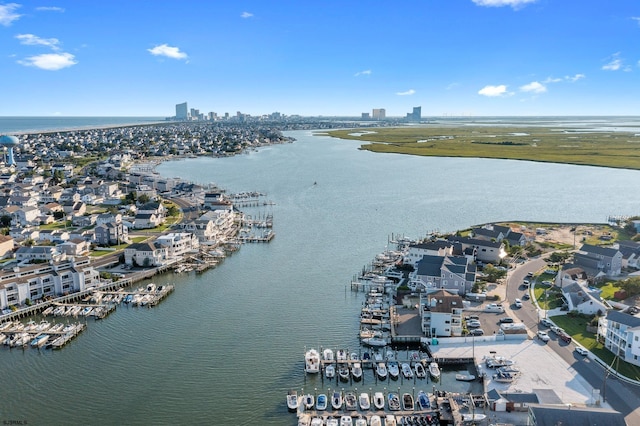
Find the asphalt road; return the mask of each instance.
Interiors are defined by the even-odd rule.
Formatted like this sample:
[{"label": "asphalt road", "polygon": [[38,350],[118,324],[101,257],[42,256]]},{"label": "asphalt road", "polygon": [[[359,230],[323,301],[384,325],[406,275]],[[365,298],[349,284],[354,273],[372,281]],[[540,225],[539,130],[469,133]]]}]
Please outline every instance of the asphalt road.
[{"label": "asphalt road", "polygon": [[[597,362],[574,352],[575,347],[573,343],[568,344],[559,340],[554,333],[549,333],[551,340],[547,343],[551,348],[583,377],[593,389],[600,390],[602,400],[606,402],[614,409],[622,413],[628,425],[640,425],[640,387],[635,385],[624,382],[618,379],[612,374],[608,375],[602,366]],[[504,303],[508,305],[507,311],[511,309],[511,316],[518,318],[535,334],[539,328],[546,330],[548,328],[539,324],[539,314],[534,304],[530,301],[523,300],[523,307],[518,309],[512,305],[516,297],[521,299],[526,289],[520,285],[528,272],[535,272],[545,267],[546,263],[544,259],[539,258],[526,263],[509,272],[506,293],[507,299]]]}]

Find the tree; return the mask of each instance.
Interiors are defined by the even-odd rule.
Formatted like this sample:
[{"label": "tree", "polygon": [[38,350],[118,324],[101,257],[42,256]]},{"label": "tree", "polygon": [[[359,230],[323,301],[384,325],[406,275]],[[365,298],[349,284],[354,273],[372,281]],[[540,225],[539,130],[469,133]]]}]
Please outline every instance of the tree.
[{"label": "tree", "polygon": [[553,263],[564,263],[570,256],[571,258],[571,253],[564,251],[562,252],[553,252],[549,257],[549,261]]},{"label": "tree", "polygon": [[137,200],[137,195],[136,191],[131,191],[125,196],[125,200],[129,202],[130,203],[135,203]]},{"label": "tree", "polygon": [[4,215],[0,216],[0,225],[3,227],[10,227],[11,223],[11,216],[7,215]]},{"label": "tree", "polygon": [[501,278],[505,277],[508,271],[494,267],[492,264],[488,264],[484,267],[483,271],[487,276],[487,280],[490,282],[496,282]]},{"label": "tree", "polygon": [[150,197],[146,194],[142,194],[138,196],[138,202],[141,204],[145,204],[149,202],[150,201]]}]

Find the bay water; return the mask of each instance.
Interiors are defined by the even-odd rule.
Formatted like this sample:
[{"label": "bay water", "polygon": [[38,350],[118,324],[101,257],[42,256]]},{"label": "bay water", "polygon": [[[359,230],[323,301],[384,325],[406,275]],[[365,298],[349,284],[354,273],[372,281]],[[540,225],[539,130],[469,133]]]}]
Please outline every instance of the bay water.
[{"label": "bay water", "polygon": [[[379,252],[383,251],[392,232],[416,239],[432,231],[451,232],[477,224],[508,220],[560,222],[605,222],[608,215],[636,215],[639,209],[632,192],[640,175],[637,171],[504,160],[417,157],[361,151],[357,142],[314,136],[308,131],[287,132],[297,139],[295,143],[265,147],[254,152],[229,158],[196,158],[162,163],[157,170],[164,176],[215,184],[231,192],[260,191],[275,205],[245,210],[253,215],[273,213],[275,238],[268,244],[247,244],[214,269],[201,274],[169,274],[153,278],[157,284],[174,283],[177,291],[152,310],[121,306],[103,321],[88,320],[88,329],[61,351],[1,349],[0,421],[22,421],[31,424],[135,424],[296,425],[284,403],[287,389],[316,393],[337,386],[303,374],[303,354],[308,347],[357,348],[358,313],[365,296],[349,291],[350,279]],[[360,386],[362,390],[417,386],[409,383],[376,384],[370,374]]]}]

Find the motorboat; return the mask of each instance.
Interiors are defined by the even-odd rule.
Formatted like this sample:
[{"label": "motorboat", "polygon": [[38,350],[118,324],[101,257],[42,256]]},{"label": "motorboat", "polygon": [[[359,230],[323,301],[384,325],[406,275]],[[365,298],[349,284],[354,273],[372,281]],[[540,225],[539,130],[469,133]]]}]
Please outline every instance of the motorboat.
[{"label": "motorboat", "polygon": [[371,362],[371,354],[368,352],[364,352],[362,356],[363,366],[366,368],[372,368],[373,366],[373,364]]},{"label": "motorboat", "polygon": [[517,377],[519,373],[514,373],[501,371],[497,371],[497,373],[493,375],[493,379],[495,382],[506,383],[510,383],[514,381]]},{"label": "motorboat", "polygon": [[326,410],[328,401],[327,396],[326,394],[322,393],[323,394],[319,394],[316,400],[316,410],[318,411],[322,411]]},{"label": "motorboat", "polygon": [[414,366],[415,374],[418,379],[422,379],[426,378],[426,372],[423,364],[421,363],[423,362],[416,362]]},{"label": "motorboat", "polygon": [[50,337],[50,335],[46,334],[40,334],[31,341],[30,346],[40,348],[46,344]]},{"label": "motorboat", "polygon": [[343,415],[340,419],[340,426],[353,426],[353,421],[352,417],[347,415]]},{"label": "motorboat", "polygon": [[299,406],[299,399],[297,393],[297,391],[292,389],[288,392],[286,401],[287,401],[288,412],[296,412]]},{"label": "motorboat", "polygon": [[348,356],[347,351],[343,350],[344,349],[339,349],[336,354],[336,360],[339,362],[344,362],[348,360]]},{"label": "motorboat", "polygon": [[343,399],[342,395],[340,391],[334,391],[332,395],[331,404],[333,409],[336,410],[340,410],[342,407],[343,403]]},{"label": "motorboat", "polygon": [[349,381],[350,373],[348,365],[344,364],[346,365],[340,365],[338,368],[338,375],[340,380],[344,382],[348,382]]},{"label": "motorboat", "polygon": [[361,380],[363,376],[363,372],[362,367],[360,362],[354,362],[352,366],[351,373],[354,381],[359,381]]},{"label": "motorboat", "polygon": [[364,392],[362,392],[359,397],[358,399],[358,403],[360,407],[361,410],[366,411],[370,409],[370,398],[368,393]]},{"label": "motorboat", "polygon": [[414,377],[414,374],[412,369],[409,363],[402,363],[401,368],[402,373],[403,375],[406,379],[410,379]]},{"label": "motorboat", "polygon": [[402,397],[402,406],[404,411],[414,411],[415,407],[413,395],[409,393],[404,393]]},{"label": "motorboat", "polygon": [[431,407],[429,398],[425,392],[421,390],[420,392],[419,390],[417,401],[420,408],[420,410],[427,410]]},{"label": "motorboat", "polygon": [[393,392],[390,392],[387,397],[388,404],[389,410],[394,411],[399,411],[401,407],[400,399],[398,394]]},{"label": "motorboat", "polygon": [[455,377],[456,380],[461,381],[472,381],[476,379],[476,376],[471,374],[456,374]]},{"label": "motorboat", "polygon": [[387,345],[388,343],[387,339],[379,337],[368,337],[362,339],[362,344],[367,345],[373,347],[383,347]]},{"label": "motorboat", "polygon": [[399,365],[397,361],[389,361],[387,366],[388,374],[391,379],[396,380],[399,378],[400,371],[399,370]]},{"label": "motorboat", "polygon": [[382,426],[382,422],[381,417],[377,415],[373,415],[370,419],[369,424],[371,426]]},{"label": "motorboat", "polygon": [[330,364],[325,367],[325,376],[330,379],[334,378],[336,374],[335,366],[331,364]]},{"label": "motorboat", "polygon": [[385,363],[383,362],[379,362],[376,367],[376,373],[378,377],[381,381],[386,379],[388,375],[388,371]]},{"label": "motorboat", "polygon": [[395,416],[393,415],[386,415],[384,424],[386,425],[384,426],[397,426],[397,421]]},{"label": "motorboat", "polygon": [[355,393],[351,391],[349,391],[345,393],[344,401],[345,405],[345,409],[348,411],[353,411],[357,410],[357,398]]},{"label": "motorboat", "polygon": [[333,350],[329,348],[323,350],[323,360],[326,362],[333,362],[335,359]]},{"label": "motorboat", "polygon": [[439,379],[441,373],[438,365],[437,362],[434,361],[429,364],[429,372],[432,378],[435,380]]},{"label": "motorboat", "polygon": [[373,398],[373,403],[374,407],[378,410],[384,410],[385,405],[385,401],[384,394],[381,392],[375,392]]},{"label": "motorboat", "polygon": [[330,417],[326,419],[326,421],[325,425],[328,426],[339,426],[339,421],[337,418],[333,417]]},{"label": "motorboat", "polygon": [[315,404],[315,398],[313,394],[305,394],[303,397],[303,404],[305,409],[309,410],[313,409],[313,408]]},{"label": "motorboat", "polygon": [[298,426],[310,426],[311,422],[311,416],[308,415],[308,414],[304,414],[298,418]]},{"label": "motorboat", "polygon": [[315,349],[309,349],[305,354],[305,372],[312,374],[320,372],[320,360],[318,351]]},{"label": "motorboat", "polygon": [[311,421],[310,426],[323,426],[324,424],[324,420],[320,417],[313,417]]},{"label": "motorboat", "polygon": [[367,426],[367,420],[365,417],[359,416],[355,421],[355,426]]}]

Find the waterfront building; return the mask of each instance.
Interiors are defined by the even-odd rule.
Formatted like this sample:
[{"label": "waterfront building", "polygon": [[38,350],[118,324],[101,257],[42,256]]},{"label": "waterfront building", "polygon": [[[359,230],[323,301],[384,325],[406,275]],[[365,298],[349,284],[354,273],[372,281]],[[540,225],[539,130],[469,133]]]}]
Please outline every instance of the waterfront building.
[{"label": "waterfront building", "polygon": [[133,244],[124,249],[124,261],[126,265],[148,267],[161,266],[166,263],[168,248],[156,244],[155,242],[146,242],[144,243]]},{"label": "waterfront building", "polygon": [[188,232],[184,232],[182,233],[171,233],[158,237],[156,241],[157,244],[167,249],[167,255],[168,259],[174,260],[190,253],[197,253],[200,245],[198,238],[194,233]]},{"label": "waterfront building", "polygon": [[476,266],[471,259],[465,256],[441,256],[425,255],[421,260],[417,262],[415,270],[409,274],[410,281],[415,284],[419,284],[428,291],[439,289],[448,289],[460,295],[464,295],[472,290],[476,280]]},{"label": "waterfront building", "polygon": [[472,259],[486,263],[499,264],[507,255],[504,244],[502,242],[494,241],[488,241],[475,238],[453,236],[448,239],[455,243],[459,243],[464,254]]},{"label": "waterfront building", "polygon": [[89,287],[99,285],[99,272],[90,266],[90,261],[88,257],[76,257],[63,260],[16,267],[11,270],[6,270],[0,273],[0,309],[5,309],[12,305],[23,304],[28,298],[32,301],[40,299],[45,296],[53,296],[83,291]]},{"label": "waterfront building", "polygon": [[187,102],[183,102],[185,103],[177,104],[176,107],[176,120],[188,120],[188,111]]},{"label": "waterfront building", "polygon": [[364,120],[370,120],[370,118],[371,118],[369,113],[367,113],[363,112],[362,114],[361,112],[361,119]]},{"label": "waterfront building", "polygon": [[413,111],[409,113],[407,113],[406,118],[407,121],[412,122],[420,122],[421,120],[421,106],[417,106],[419,107],[413,107]]},{"label": "waterfront building", "polygon": [[462,335],[463,298],[446,290],[437,290],[432,292],[420,294],[420,312],[422,332],[429,337],[456,337]]},{"label": "waterfront building", "polygon": [[386,110],[383,108],[379,108],[377,109],[373,109],[372,112],[372,118],[375,120],[384,120],[386,117]]},{"label": "waterfront building", "polygon": [[228,239],[234,232],[234,226],[236,215],[232,209],[215,209],[204,214],[197,219],[188,222],[184,222],[180,225],[183,230],[193,233],[198,239],[200,244],[210,246],[216,245]]},{"label": "waterfront building", "polygon": [[598,332],[599,338],[604,339],[604,346],[620,359],[640,367],[640,316],[636,308],[631,308],[631,313],[624,312],[613,310],[608,311],[606,317],[601,317],[599,321]]},{"label": "waterfront building", "polygon": [[576,265],[584,268],[590,276],[597,277],[602,275],[611,276],[616,276],[621,275],[623,255],[618,249],[587,244],[583,244],[579,251],[574,254],[574,262]]},{"label": "waterfront building", "polygon": [[530,404],[528,407],[528,414],[527,425],[536,426],[578,425],[593,425],[624,426],[628,425],[623,414],[617,411],[611,409],[600,407],[585,407],[562,404],[559,403],[554,405],[546,404]]}]

